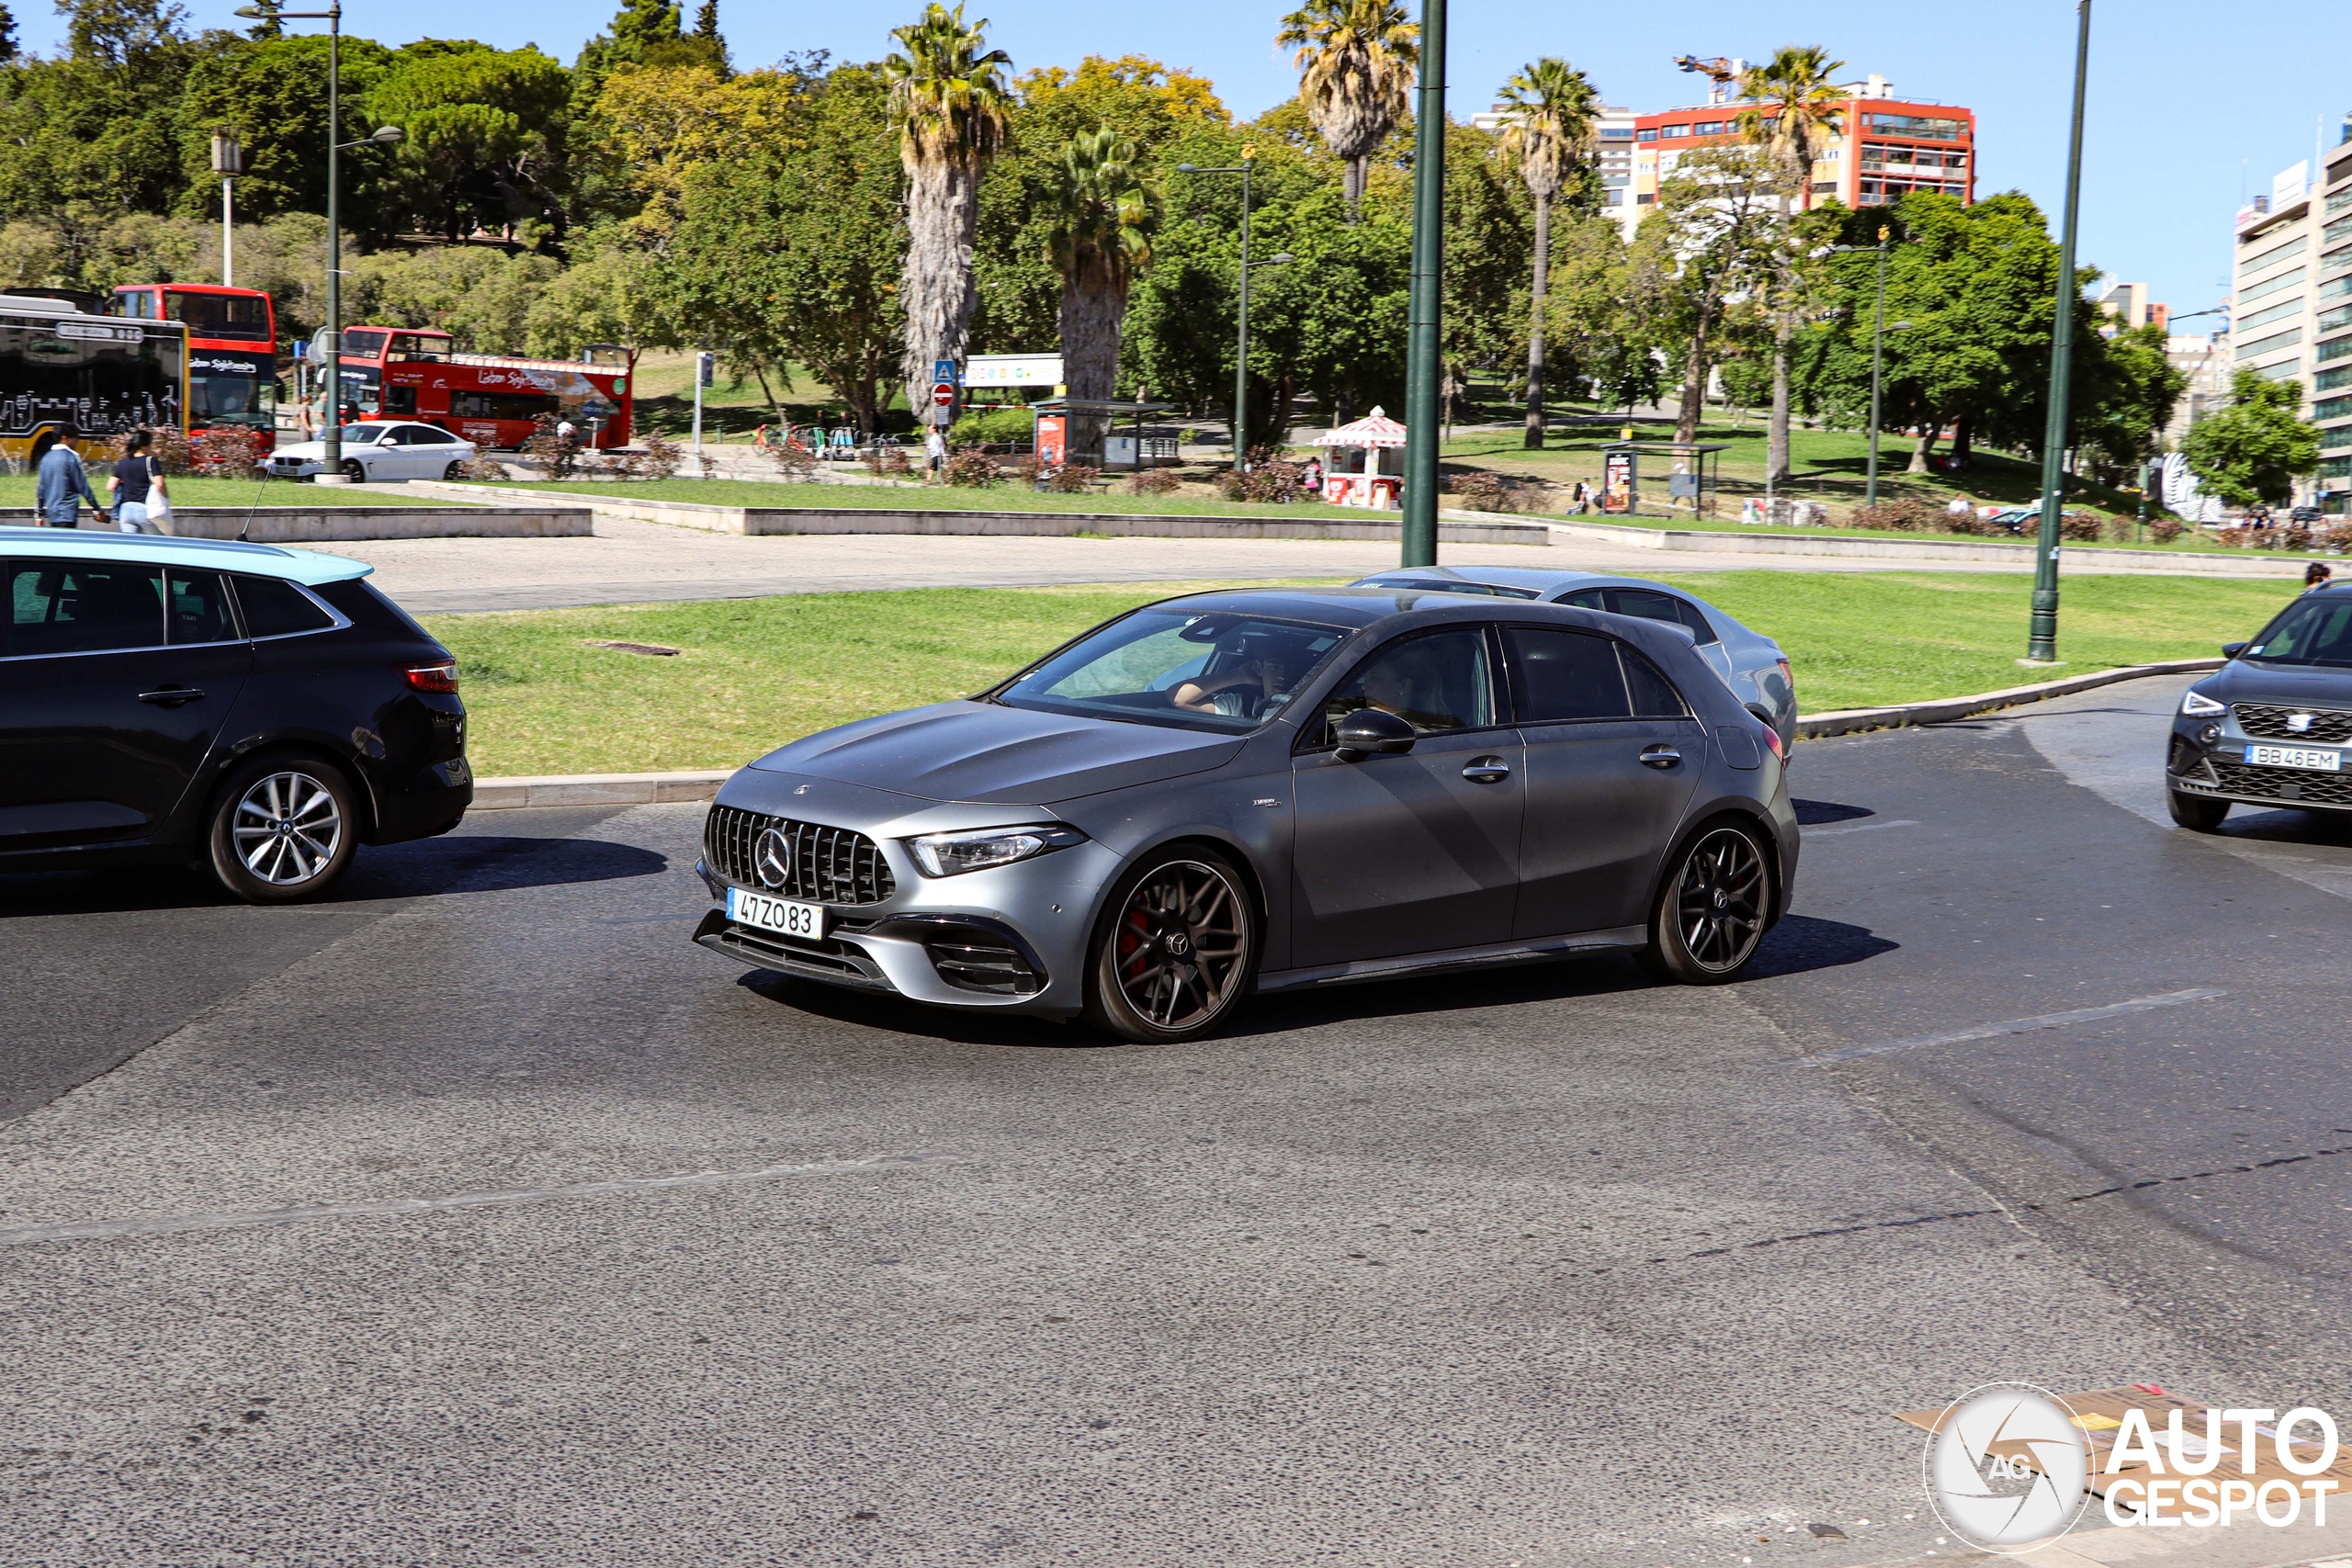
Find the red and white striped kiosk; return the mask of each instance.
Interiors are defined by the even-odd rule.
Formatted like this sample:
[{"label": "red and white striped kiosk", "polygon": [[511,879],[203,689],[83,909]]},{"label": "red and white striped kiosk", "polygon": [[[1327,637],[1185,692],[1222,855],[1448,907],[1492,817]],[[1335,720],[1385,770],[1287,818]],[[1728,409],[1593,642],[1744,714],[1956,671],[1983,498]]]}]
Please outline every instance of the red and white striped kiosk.
[{"label": "red and white striped kiosk", "polygon": [[1386,416],[1382,409],[1375,406],[1367,417],[1333,429],[1315,440],[1314,445],[1329,449],[1323,485],[1323,500],[1333,505],[1396,510],[1400,505],[1407,427]]}]

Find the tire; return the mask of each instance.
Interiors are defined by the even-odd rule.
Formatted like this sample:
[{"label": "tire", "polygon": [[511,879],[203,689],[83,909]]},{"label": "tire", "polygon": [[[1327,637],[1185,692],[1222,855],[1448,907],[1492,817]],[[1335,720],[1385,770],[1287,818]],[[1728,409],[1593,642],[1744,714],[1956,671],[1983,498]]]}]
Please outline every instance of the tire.
[{"label": "tire", "polygon": [[454,482],[465,479],[465,463],[454,460],[446,466],[442,478],[445,482]]},{"label": "tire", "polygon": [[343,472],[353,483],[365,483],[368,479],[367,472],[362,463],[356,458],[345,459],[342,468]]},{"label": "tire", "polygon": [[2232,803],[2226,800],[2189,795],[2167,787],[2167,804],[2172,819],[2179,826],[2191,831],[2209,833],[2216,831],[2230,811]]},{"label": "tire", "polygon": [[211,871],[227,891],[251,904],[298,903],[324,895],[346,870],[355,852],[358,824],[353,784],[339,768],[310,758],[279,756],[254,758],[233,770],[215,795],[208,825],[207,842]]},{"label": "tire", "polygon": [[1661,883],[1649,924],[1649,942],[1638,956],[1658,976],[1687,985],[1716,985],[1736,981],[1751,964],[1771,917],[1770,861],[1756,831],[1743,824],[1721,820],[1697,832],[1677,853]]},{"label": "tire", "polygon": [[1114,883],[1091,949],[1085,1013],[1092,1024],[1129,1041],[1154,1044],[1203,1038],[1233,1012],[1251,987],[1260,952],[1260,932],[1247,882],[1225,856],[1205,848],[1173,847],[1147,856]]}]

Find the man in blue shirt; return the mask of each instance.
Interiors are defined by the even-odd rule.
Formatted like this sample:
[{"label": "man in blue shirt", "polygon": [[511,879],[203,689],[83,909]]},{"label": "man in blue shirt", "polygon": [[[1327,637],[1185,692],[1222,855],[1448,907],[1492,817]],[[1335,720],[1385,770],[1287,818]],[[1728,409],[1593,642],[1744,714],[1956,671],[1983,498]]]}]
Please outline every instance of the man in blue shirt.
[{"label": "man in blue shirt", "polygon": [[58,429],[53,441],[37,460],[37,519],[50,527],[78,527],[80,509],[86,502],[94,511],[100,525],[108,521],[107,514],[93,492],[80,457],[70,443],[78,435],[77,428],[69,423]]}]

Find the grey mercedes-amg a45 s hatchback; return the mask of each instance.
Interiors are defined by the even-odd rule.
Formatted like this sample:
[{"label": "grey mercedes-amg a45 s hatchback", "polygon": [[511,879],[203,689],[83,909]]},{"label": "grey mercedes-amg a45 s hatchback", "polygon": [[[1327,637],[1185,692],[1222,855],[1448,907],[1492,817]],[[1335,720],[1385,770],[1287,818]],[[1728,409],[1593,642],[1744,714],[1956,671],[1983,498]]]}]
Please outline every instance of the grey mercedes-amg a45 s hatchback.
[{"label": "grey mercedes-amg a45 s hatchback", "polygon": [[1133,1041],[1181,1040],[1212,1030],[1251,993],[1611,950],[1630,950],[1663,976],[1701,985],[1736,979],[1789,903],[1799,847],[1780,736],[1732,695],[1679,626],[1589,610],[1448,592],[1351,588],[1216,592],[1148,605],[1095,628],[979,695],[854,722],[791,743],[735,773],[712,807],[700,870],[714,901],[695,940],[729,957],[788,975],[946,1006],[1087,1019]]}]

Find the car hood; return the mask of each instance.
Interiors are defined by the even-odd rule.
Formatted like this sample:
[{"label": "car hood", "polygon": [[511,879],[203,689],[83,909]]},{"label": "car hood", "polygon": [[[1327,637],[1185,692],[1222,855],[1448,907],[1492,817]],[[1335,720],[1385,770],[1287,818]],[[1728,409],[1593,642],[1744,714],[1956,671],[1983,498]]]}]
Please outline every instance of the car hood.
[{"label": "car hood", "polygon": [[966,700],[940,704],[853,723],[796,741],[752,763],[754,769],[807,774],[937,801],[1036,805],[1179,777],[1217,767],[1237,754],[1244,742],[1236,737],[1140,724],[1072,717]]},{"label": "car hood", "polygon": [[2217,700],[2301,703],[2327,707],[2352,707],[2352,670],[2293,665],[2266,665],[2256,660],[2233,660],[2223,670],[2197,682],[2196,690]]},{"label": "car hood", "polygon": [[[324,458],[324,446],[322,442],[311,441],[294,444],[281,444],[276,446],[270,455],[275,457],[318,461]],[[364,449],[346,446],[346,453]]]}]

